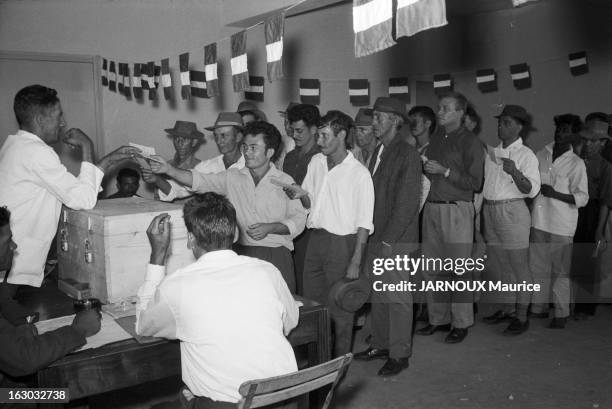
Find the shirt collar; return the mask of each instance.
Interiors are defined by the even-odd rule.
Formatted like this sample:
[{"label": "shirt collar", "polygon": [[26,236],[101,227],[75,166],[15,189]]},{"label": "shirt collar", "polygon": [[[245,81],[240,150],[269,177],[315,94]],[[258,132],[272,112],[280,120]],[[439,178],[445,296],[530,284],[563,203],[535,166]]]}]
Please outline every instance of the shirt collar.
[{"label": "shirt collar", "polygon": [[222,250],[218,250],[207,252],[200,257],[197,261],[198,263],[203,262],[212,262],[220,260],[226,260],[226,259],[235,257],[238,255],[233,250],[227,249]]},{"label": "shirt collar", "polygon": [[518,138],[518,139],[511,144],[506,148],[503,148],[503,142],[499,142],[501,143],[497,146],[501,149],[509,150],[513,149],[517,149],[524,145],[521,137]]},{"label": "shirt collar", "polygon": [[30,132],[21,129],[17,132],[16,136],[17,135],[21,138],[26,138],[35,141],[45,143],[39,136]]}]

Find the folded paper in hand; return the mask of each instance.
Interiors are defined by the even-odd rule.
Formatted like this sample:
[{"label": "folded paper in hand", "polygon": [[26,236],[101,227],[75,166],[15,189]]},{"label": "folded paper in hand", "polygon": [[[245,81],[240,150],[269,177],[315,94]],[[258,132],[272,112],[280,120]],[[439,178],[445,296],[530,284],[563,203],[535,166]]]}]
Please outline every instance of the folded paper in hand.
[{"label": "folded paper in hand", "polygon": [[128,146],[134,147],[140,150],[142,155],[143,156],[147,158],[151,156],[156,154],[155,149],[154,147],[146,146],[130,142]]}]

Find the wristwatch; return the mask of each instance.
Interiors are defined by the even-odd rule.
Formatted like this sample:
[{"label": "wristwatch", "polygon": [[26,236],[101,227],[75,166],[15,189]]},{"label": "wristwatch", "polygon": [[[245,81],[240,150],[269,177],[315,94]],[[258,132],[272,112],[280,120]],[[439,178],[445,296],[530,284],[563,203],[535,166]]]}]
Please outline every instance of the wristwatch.
[{"label": "wristwatch", "polygon": [[447,178],[449,177],[451,171],[450,167],[449,169],[448,167],[444,173],[444,177]]}]

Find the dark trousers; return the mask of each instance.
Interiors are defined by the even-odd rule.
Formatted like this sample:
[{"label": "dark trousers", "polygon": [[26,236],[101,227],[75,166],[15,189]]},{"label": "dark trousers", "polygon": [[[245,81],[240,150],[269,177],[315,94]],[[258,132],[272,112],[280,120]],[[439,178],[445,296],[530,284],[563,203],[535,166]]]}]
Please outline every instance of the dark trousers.
[{"label": "dark trousers", "polygon": [[587,205],[579,209],[579,213],[574,241],[572,260],[571,274],[574,308],[574,313],[581,313],[590,315],[594,315],[596,310],[597,284],[599,280],[598,270],[599,266],[598,259],[591,257],[595,247],[595,235],[598,222],[600,207],[599,200],[595,199],[588,201]]},{"label": "dark trousers", "polygon": [[242,255],[260,259],[271,263],[280,271],[291,293],[294,294],[296,290],[295,276],[293,260],[290,250],[283,246],[277,247],[251,246],[236,245],[235,248],[237,253]]},{"label": "dark trousers", "polygon": [[296,280],[296,287],[298,295],[303,295],[304,293],[303,274],[306,251],[310,235],[310,229],[306,228],[303,232],[294,239],[294,268]]}]

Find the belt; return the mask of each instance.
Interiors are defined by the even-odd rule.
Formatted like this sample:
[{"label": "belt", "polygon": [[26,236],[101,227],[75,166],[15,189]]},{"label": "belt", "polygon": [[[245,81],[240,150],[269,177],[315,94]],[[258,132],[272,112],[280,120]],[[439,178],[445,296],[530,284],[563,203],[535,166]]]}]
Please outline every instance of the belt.
[{"label": "belt", "polygon": [[440,204],[451,204],[455,205],[458,203],[455,201],[445,201],[431,200],[427,200],[427,203]]},{"label": "belt", "polygon": [[486,204],[493,205],[497,205],[509,203],[517,201],[524,201],[524,198],[510,198],[512,199],[496,200],[492,200],[484,199],[484,203]]}]

